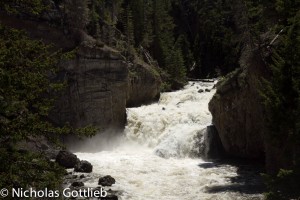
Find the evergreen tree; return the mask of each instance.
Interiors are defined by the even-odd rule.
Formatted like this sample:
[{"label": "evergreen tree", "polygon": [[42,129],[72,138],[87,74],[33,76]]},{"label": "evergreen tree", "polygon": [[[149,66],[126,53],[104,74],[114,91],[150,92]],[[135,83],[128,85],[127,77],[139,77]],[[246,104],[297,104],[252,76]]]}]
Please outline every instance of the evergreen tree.
[{"label": "evergreen tree", "polygon": [[264,94],[265,102],[269,117],[268,119],[269,131],[267,135],[267,140],[270,144],[272,146],[281,150],[281,155],[277,155],[280,159],[284,160],[285,166],[283,166],[276,176],[267,176],[267,180],[269,192],[267,196],[270,199],[287,199],[296,198],[300,196],[298,181],[300,177],[300,128],[299,124],[300,120],[300,51],[300,11],[294,18],[291,25],[288,29],[288,32],[282,41],[283,45],[278,51],[274,53],[272,68],[272,80],[269,82],[266,81],[266,87]]},{"label": "evergreen tree", "polygon": [[126,8],[125,18],[124,27],[127,43],[129,45],[134,45],[135,40],[134,39],[135,37],[134,33],[134,29],[133,20],[132,11],[129,5]]},{"label": "evergreen tree", "polygon": [[77,30],[85,29],[89,21],[89,16],[88,1],[86,0],[64,0],[65,12],[67,19],[67,23],[70,27],[71,28]]},{"label": "evergreen tree", "polygon": [[83,133],[90,135],[95,133],[95,129],[90,127],[74,130],[70,126],[61,127],[57,127],[48,120],[48,114],[51,109],[54,102],[53,96],[59,90],[63,88],[63,83],[51,81],[50,78],[55,76],[58,69],[57,64],[62,58],[61,53],[54,53],[50,51],[50,46],[45,46],[42,42],[29,39],[24,32],[19,31],[6,28],[0,25],[0,125],[0,151],[1,155],[0,160],[0,187],[10,189],[14,187],[26,189],[30,187],[41,189],[47,188],[52,189],[60,188],[64,170],[55,163],[51,162],[43,155],[33,153],[24,151],[19,151],[16,147],[17,142],[25,141],[30,138],[38,138],[42,136],[53,142],[57,142],[62,134],[77,133]]}]

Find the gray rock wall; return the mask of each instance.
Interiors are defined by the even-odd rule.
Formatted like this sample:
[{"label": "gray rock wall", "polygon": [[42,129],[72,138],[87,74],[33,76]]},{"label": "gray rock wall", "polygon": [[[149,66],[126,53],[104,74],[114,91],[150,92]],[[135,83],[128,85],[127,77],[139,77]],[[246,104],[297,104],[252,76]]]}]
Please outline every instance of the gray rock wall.
[{"label": "gray rock wall", "polygon": [[88,125],[92,125],[103,128],[106,128],[110,126],[123,127],[126,121],[126,115],[125,111],[127,92],[127,86],[128,72],[126,64],[121,60],[115,60],[103,57],[104,58],[84,58],[80,57],[76,59],[68,62],[64,66],[65,70],[65,74],[68,80],[68,86],[64,95],[60,98],[55,111],[55,118],[59,124],[59,122],[70,122],[73,127],[80,127]]},{"label": "gray rock wall", "polygon": [[154,68],[144,63],[145,64],[134,64],[134,66],[131,66],[129,79],[128,80],[128,93],[127,106],[130,107],[139,106],[142,104],[148,103],[159,98],[160,92],[161,80],[159,75],[155,70]]},{"label": "gray rock wall", "polygon": [[135,72],[134,76],[129,76],[128,66],[119,52],[105,45],[104,42],[97,41],[82,30],[78,30],[76,34],[70,35],[66,35],[60,27],[51,26],[47,21],[35,20],[11,16],[4,13],[0,12],[0,22],[5,25],[13,28],[25,30],[29,36],[35,39],[41,40],[47,44],[53,44],[53,50],[61,49],[65,52],[77,48],[76,58],[62,64],[62,71],[59,75],[59,78],[68,81],[68,86],[58,99],[55,108],[51,114],[52,121],[61,125],[68,122],[75,127],[81,127],[87,125],[93,125],[104,129],[113,127],[118,128],[123,128],[126,122],[126,105],[135,106],[141,105],[152,101],[159,96],[161,80],[159,75],[154,73],[152,67],[142,62],[134,63],[133,66]]},{"label": "gray rock wall", "polygon": [[213,123],[216,127],[219,133],[223,145],[227,154],[232,156],[245,158],[258,159],[264,157],[264,130],[265,132],[264,113],[262,103],[259,92],[260,83],[264,69],[264,65],[256,54],[255,54],[246,61],[248,65],[239,69],[227,76],[217,84],[217,91],[215,95],[209,103],[209,110],[211,111],[213,118]]}]

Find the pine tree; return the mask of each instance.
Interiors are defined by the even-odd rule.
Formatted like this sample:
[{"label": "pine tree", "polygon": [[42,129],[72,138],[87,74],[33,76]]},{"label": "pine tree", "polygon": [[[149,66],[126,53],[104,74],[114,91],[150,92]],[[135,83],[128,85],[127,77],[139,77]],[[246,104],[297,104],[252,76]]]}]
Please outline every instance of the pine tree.
[{"label": "pine tree", "polygon": [[282,42],[283,44],[281,48],[274,53],[272,69],[272,80],[269,82],[265,81],[266,85],[264,93],[265,104],[268,112],[268,121],[269,131],[266,137],[268,142],[273,147],[281,150],[281,154],[276,156],[280,159],[284,160],[285,166],[280,166],[284,169],[280,169],[276,176],[267,176],[267,180],[269,192],[267,196],[268,199],[291,199],[299,197],[300,193],[298,185],[298,181],[300,177],[300,94],[300,15],[300,12],[293,18],[293,22],[289,28],[287,33]]},{"label": "pine tree", "polygon": [[88,0],[64,0],[65,12],[67,19],[67,23],[72,29],[79,30],[85,29],[89,21],[89,17]]},{"label": "pine tree", "polygon": [[126,8],[125,19],[124,26],[125,34],[127,39],[126,40],[128,45],[134,45],[135,40],[134,39],[134,29],[133,20],[132,11],[129,5]]},{"label": "pine tree", "polygon": [[14,187],[21,188],[28,188],[29,186],[38,189],[60,189],[62,178],[64,174],[64,170],[55,163],[47,159],[45,155],[24,151],[19,151],[16,147],[17,142],[26,141],[27,139],[44,137],[50,141],[56,142],[60,138],[62,134],[76,133],[80,132],[88,135],[95,134],[96,130],[93,128],[87,127],[76,131],[67,125],[63,127],[57,127],[48,119],[48,115],[54,103],[54,95],[64,87],[63,83],[50,79],[55,77],[59,69],[57,64],[63,57],[61,53],[57,52],[51,52],[51,46],[46,46],[40,41],[33,40],[27,37],[25,33],[17,30],[7,28],[0,25],[0,120],[0,180],[0,187],[10,189]]}]

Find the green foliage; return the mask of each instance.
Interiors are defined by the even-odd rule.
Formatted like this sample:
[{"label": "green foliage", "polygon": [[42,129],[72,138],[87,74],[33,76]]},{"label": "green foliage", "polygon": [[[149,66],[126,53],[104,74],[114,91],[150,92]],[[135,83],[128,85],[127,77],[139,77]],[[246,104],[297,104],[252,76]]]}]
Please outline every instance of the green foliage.
[{"label": "green foliage", "polygon": [[267,184],[269,191],[267,195],[268,199],[287,199],[299,197],[300,193],[298,181],[299,181],[300,157],[300,153],[299,149],[300,143],[300,128],[299,124],[300,114],[300,33],[300,11],[293,18],[288,26],[286,35],[282,37],[282,46],[278,48],[277,52],[273,52],[273,61],[271,66],[272,76],[271,81],[264,81],[265,87],[263,93],[264,101],[269,118],[267,119],[269,130],[266,136],[269,143],[276,148],[281,149],[283,155],[278,155],[285,163],[285,168],[279,171],[276,177],[268,176],[267,179]]},{"label": "green foliage", "polygon": [[32,40],[25,36],[25,33],[15,30],[7,29],[1,25],[0,30],[1,39],[0,37],[0,83],[1,87],[0,92],[0,124],[1,140],[9,140],[13,142],[25,139],[29,136],[36,135],[45,135],[53,138],[59,133],[69,133],[73,131],[71,127],[58,128],[49,123],[46,119],[54,101],[50,96],[54,94],[58,90],[63,88],[63,83],[51,81],[49,77],[54,77],[58,69],[57,64],[60,59],[64,58],[59,52],[53,53],[49,52],[49,46],[45,46],[39,41]]},{"label": "green foliage", "polygon": [[125,34],[127,38],[127,44],[132,45],[134,45],[135,40],[134,39],[134,29],[133,22],[132,11],[129,5],[128,5],[126,9],[124,26]]},{"label": "green foliage", "polygon": [[61,187],[62,182],[62,178],[66,171],[54,162],[48,160],[42,155],[32,153],[23,151],[17,151],[12,148],[5,148],[1,147],[0,150],[1,155],[0,170],[0,187],[9,189],[14,188],[28,188],[32,187],[38,190],[43,190],[46,188],[50,190],[56,190]]},{"label": "green foliage", "polygon": [[56,72],[58,71],[57,64],[60,60],[69,56],[64,56],[58,52],[50,52],[49,47],[38,41],[29,39],[24,32],[11,29],[0,26],[0,131],[1,154],[0,163],[0,185],[6,188],[16,186],[27,188],[30,186],[35,187],[58,187],[63,173],[61,169],[41,155],[36,155],[29,152],[18,152],[15,148],[16,143],[20,141],[25,141],[29,138],[37,138],[40,136],[44,136],[52,141],[56,141],[62,134],[75,133],[89,135],[94,134],[96,130],[92,127],[87,127],[75,130],[71,127],[67,125],[63,127],[55,127],[48,119],[48,114],[52,107],[54,101],[53,96],[56,92],[64,88],[64,83],[51,80],[51,77],[55,77]]},{"label": "green foliage", "polygon": [[3,9],[7,12],[15,14],[24,13],[30,14],[37,15],[43,12],[47,7],[43,0],[32,0],[28,1],[20,0],[1,0],[0,3],[0,10]]},{"label": "green foliage", "polygon": [[67,24],[71,27],[69,28],[80,29],[84,29],[88,24],[89,20],[89,16],[88,1],[86,0],[64,0],[64,10],[67,20]]},{"label": "green foliage", "polygon": [[299,183],[300,175],[299,170],[287,170],[281,169],[276,176],[273,176],[265,174],[263,176],[265,180],[267,187],[268,192],[265,195],[265,196],[267,200],[285,200],[294,199],[300,196]]}]

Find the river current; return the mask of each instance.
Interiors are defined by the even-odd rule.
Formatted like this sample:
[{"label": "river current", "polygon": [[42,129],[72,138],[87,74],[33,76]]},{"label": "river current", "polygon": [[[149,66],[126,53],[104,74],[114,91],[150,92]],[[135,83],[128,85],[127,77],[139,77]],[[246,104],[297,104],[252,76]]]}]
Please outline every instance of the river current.
[{"label": "river current", "polygon": [[[85,142],[84,147],[76,154],[80,159],[90,161],[93,166],[92,178],[84,182],[86,186],[96,187],[99,176],[110,175],[116,179],[116,183],[110,189],[118,191],[119,200],[195,200],[262,199],[263,195],[248,187],[256,187],[255,178],[245,170],[248,177],[242,179],[239,166],[228,164],[218,164],[211,162],[205,162],[201,157],[199,150],[199,143],[207,125],[211,125],[212,117],[208,109],[208,104],[215,92],[213,88],[214,83],[190,82],[185,88],[179,91],[163,93],[159,101],[150,105],[127,109],[127,125],[123,133],[107,133]],[[91,154],[87,149],[93,149]]]}]

